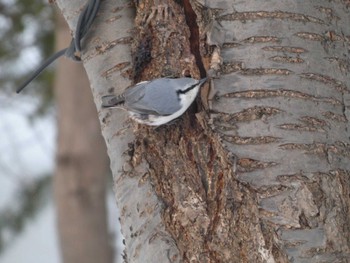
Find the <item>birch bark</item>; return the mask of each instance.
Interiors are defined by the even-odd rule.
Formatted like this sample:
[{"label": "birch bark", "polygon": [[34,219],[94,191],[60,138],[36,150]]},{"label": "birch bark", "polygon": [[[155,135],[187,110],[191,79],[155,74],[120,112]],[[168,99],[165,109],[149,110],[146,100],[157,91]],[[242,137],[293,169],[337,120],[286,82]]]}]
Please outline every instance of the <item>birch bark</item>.
[{"label": "birch bark", "polygon": [[[350,211],[349,122],[349,13],[346,1],[321,1],[278,0],[264,1],[138,1],[136,8],[129,2],[121,1],[104,1],[93,30],[88,38],[83,60],[89,76],[112,166],[114,177],[117,202],[121,212],[122,231],[126,240],[126,261],[131,262],[349,262]],[[200,99],[176,124],[153,129],[127,122],[125,112],[100,110],[100,97],[111,92],[118,94],[131,83],[130,79],[149,79],[171,74],[177,77],[185,71],[197,79],[207,71],[219,73],[203,91]],[[57,1],[73,29],[80,6],[68,1]]]}]

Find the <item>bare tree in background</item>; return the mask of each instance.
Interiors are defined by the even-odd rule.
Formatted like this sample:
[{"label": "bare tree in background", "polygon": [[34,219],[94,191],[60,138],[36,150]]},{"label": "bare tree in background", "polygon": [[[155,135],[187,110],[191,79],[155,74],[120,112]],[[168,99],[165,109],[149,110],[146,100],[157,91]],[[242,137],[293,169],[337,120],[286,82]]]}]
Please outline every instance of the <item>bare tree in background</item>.
[{"label": "bare tree in background", "polygon": [[[111,1],[103,1],[94,27],[86,41],[83,63],[88,73],[110,159],[115,182],[116,196],[121,213],[121,224],[126,243],[126,262],[350,262],[350,212],[349,67],[350,21],[348,1],[302,1],[292,0],[252,1],[137,1],[137,7],[130,1],[119,0]],[[174,125],[154,129],[127,121],[126,114],[119,110],[100,110],[100,97],[109,93],[119,93],[132,82],[165,76],[180,76],[185,69],[195,78],[202,77],[206,71],[218,71],[218,76],[210,82],[211,93],[206,86],[201,93],[202,103],[191,109]],[[84,1],[57,0],[72,30]]]},{"label": "bare tree in background", "polygon": [[[54,179],[55,198],[57,207],[58,223],[58,230],[63,263],[92,262],[113,263],[113,253],[107,222],[106,197],[106,175],[108,171],[108,158],[104,141],[101,135],[101,131],[97,116],[97,112],[92,97],[85,71],[82,66],[62,58],[58,64],[55,82],[55,94],[58,111],[58,137],[57,164]],[[57,27],[56,31],[57,49],[63,49],[71,39],[65,22],[61,16],[57,16]]]}]

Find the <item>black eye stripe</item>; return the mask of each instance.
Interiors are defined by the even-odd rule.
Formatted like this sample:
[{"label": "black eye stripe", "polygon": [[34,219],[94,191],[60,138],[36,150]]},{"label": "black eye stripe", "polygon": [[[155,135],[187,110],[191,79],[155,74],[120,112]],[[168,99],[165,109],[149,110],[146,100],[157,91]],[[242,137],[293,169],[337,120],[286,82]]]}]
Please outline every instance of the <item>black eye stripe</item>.
[{"label": "black eye stripe", "polygon": [[185,94],[194,88],[200,83],[198,81],[197,83],[184,90],[177,90],[177,94]]}]

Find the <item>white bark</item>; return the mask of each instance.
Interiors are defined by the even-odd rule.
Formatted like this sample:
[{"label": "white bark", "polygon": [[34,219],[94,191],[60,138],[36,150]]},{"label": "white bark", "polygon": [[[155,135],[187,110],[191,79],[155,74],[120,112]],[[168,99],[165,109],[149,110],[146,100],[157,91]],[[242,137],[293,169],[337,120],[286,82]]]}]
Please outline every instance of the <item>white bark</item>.
[{"label": "white bark", "polygon": [[[302,1],[298,0],[246,1],[202,1],[207,8],[196,12],[203,32],[208,18],[212,25],[207,35],[209,43],[221,45],[221,54],[224,60],[221,70],[221,76],[212,82],[217,93],[211,104],[213,113],[208,121],[205,115],[197,115],[201,122],[194,121],[193,114],[186,114],[179,125],[152,130],[145,128],[138,129],[135,137],[132,129],[125,125],[126,114],[121,111],[100,110],[100,97],[108,93],[109,88],[114,87],[114,93],[119,94],[130,82],[126,77],[131,66],[130,39],[133,26],[133,8],[121,1],[104,1],[93,31],[87,41],[87,50],[83,58],[91,83],[111,161],[115,181],[117,202],[121,212],[122,231],[126,239],[127,258],[131,262],[319,262],[345,262],[349,254],[349,189],[349,72],[348,54],[350,22],[344,1]],[[68,1],[57,1],[73,28],[78,8]],[[231,154],[237,158],[237,170],[234,164]],[[214,123],[210,129],[206,123]]]},{"label": "white bark", "polygon": [[[253,187],[260,210],[259,217],[267,232],[275,232],[274,237],[280,247],[292,262],[348,262],[350,249],[348,216],[349,202],[347,195],[350,170],[349,109],[350,80],[349,75],[349,53],[350,19],[349,10],[342,1],[280,1],[206,1],[207,6],[220,10],[216,16],[222,26],[219,30],[225,33],[222,43],[223,68],[221,77],[214,81],[217,93],[212,105],[215,114],[211,115],[214,128],[219,134],[228,150],[238,156],[237,179]],[[260,254],[268,262],[273,261],[273,255]],[[263,251],[271,250],[264,240],[262,244]],[[209,35],[219,35],[211,31]],[[257,234],[264,230],[259,228]]]},{"label": "white bark", "polygon": [[[111,168],[114,176],[116,199],[120,214],[121,231],[126,241],[126,252],[128,261],[137,263],[158,262],[178,262],[178,251],[170,234],[166,232],[162,223],[160,211],[162,208],[149,180],[143,178],[147,173],[147,167],[142,163],[137,167],[127,167],[130,160],[128,153],[131,149],[128,144],[134,141],[133,126],[127,121],[127,116],[124,111],[115,109],[111,110],[101,110],[101,96],[111,93],[118,94],[131,84],[128,73],[131,68],[131,43],[135,12],[131,1],[117,0],[119,1],[102,1],[101,8],[89,34],[85,40],[87,53],[83,53],[83,62],[89,78],[95,102],[98,110],[102,128],[102,132],[107,144],[108,152],[111,162]],[[56,1],[74,32],[78,14],[86,1]],[[131,173],[134,168],[137,174]]]}]

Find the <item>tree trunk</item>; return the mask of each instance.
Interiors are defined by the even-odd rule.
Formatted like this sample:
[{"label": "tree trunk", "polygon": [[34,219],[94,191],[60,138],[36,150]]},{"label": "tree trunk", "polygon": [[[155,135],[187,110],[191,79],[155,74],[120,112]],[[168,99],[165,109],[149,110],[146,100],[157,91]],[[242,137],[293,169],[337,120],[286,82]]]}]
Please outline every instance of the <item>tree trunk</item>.
[{"label": "tree trunk", "polygon": [[[108,171],[108,159],[105,144],[102,137],[95,106],[92,99],[91,92],[85,71],[82,66],[67,60],[61,60],[58,65],[55,82],[55,93],[58,110],[58,138],[57,165],[54,177],[54,186],[58,220],[58,229],[63,263],[96,262],[113,263],[113,254],[107,222],[106,197],[106,175]],[[70,35],[64,20],[58,15],[57,22],[56,36],[58,49],[64,48],[70,41]]]},{"label": "tree trunk", "polygon": [[[83,60],[89,76],[98,110],[114,176],[117,201],[121,212],[121,224],[126,243],[126,262],[350,262],[350,212],[349,87],[350,83],[348,53],[350,34],[350,18],[345,1],[300,1],[294,0],[274,1],[206,1],[205,7],[194,1],[138,1],[134,27],[131,2],[119,1],[103,1],[95,26],[87,40]],[[119,94],[133,79],[137,81],[171,75],[180,76],[184,71],[196,78],[203,77],[205,71],[218,74],[202,92],[200,103],[190,109],[176,124],[155,129],[126,121],[125,113],[119,110],[100,109],[100,97],[109,93]],[[70,1],[57,1],[64,13],[73,30],[76,20]]]}]

